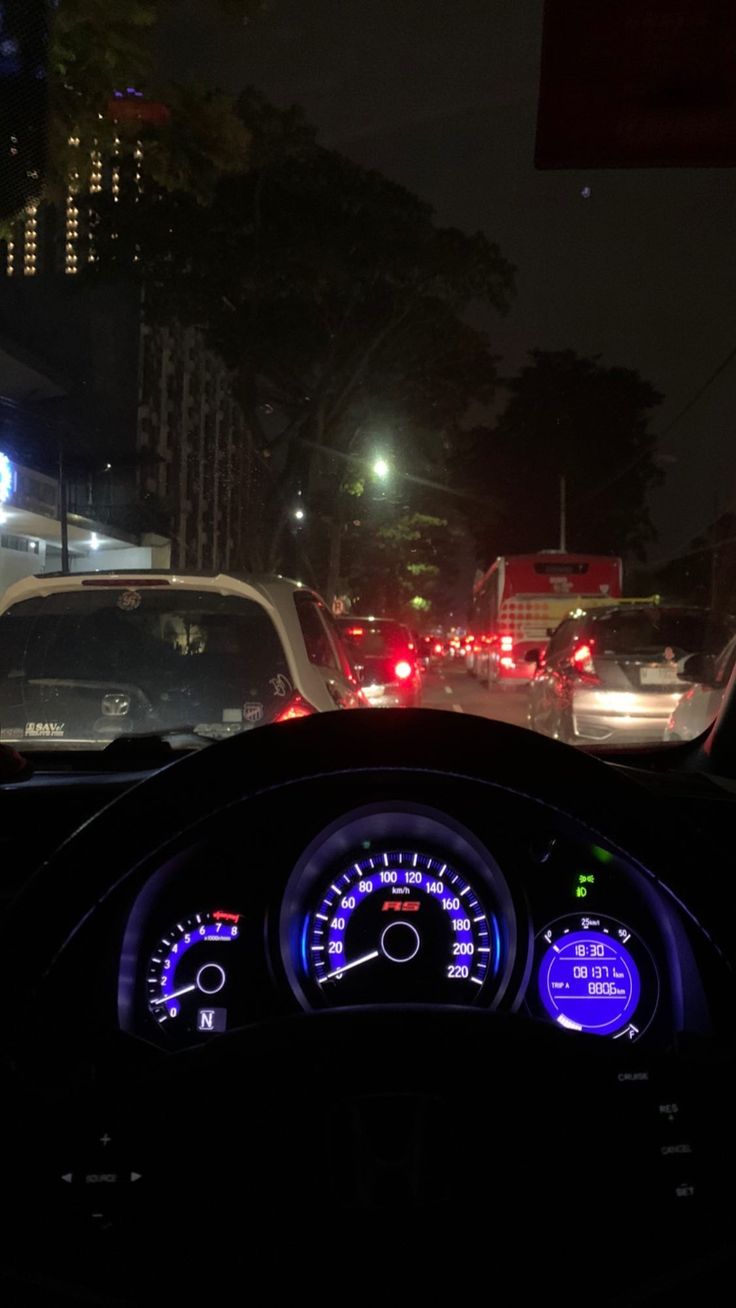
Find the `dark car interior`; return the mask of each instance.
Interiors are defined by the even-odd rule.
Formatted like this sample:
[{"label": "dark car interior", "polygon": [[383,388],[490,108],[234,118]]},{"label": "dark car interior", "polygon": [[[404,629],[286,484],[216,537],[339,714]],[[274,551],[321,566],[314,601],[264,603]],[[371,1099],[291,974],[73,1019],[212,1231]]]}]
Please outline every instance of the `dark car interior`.
[{"label": "dark car interior", "polygon": [[[733,891],[729,862],[736,770],[736,708],[732,685],[712,732],[694,745],[597,757],[502,723],[420,710],[328,714],[260,730],[179,756],[161,739],[117,743],[89,758],[33,755],[34,776],[2,786],[5,1037],[3,1045],[7,1206],[3,1266],[7,1302],[138,1304],[175,1293],[189,1302],[217,1286],[218,1302],[238,1303],[255,1265],[292,1253],[277,1270],[283,1291],[304,1286],[305,1260],[325,1257],[367,1292],[428,1293],[457,1283],[460,1248],[496,1266],[486,1274],[540,1294],[553,1270],[607,1305],[709,1302],[733,1265],[734,1064]],[[533,1266],[519,1265],[511,1253],[520,1228],[538,1253]]]}]

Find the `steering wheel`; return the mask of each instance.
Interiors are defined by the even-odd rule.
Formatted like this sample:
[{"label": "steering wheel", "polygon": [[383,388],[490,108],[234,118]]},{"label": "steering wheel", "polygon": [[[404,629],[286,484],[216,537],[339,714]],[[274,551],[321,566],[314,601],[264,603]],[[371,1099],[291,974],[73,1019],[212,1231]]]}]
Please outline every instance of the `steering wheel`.
[{"label": "steering wheel", "polygon": [[[641,1095],[643,1059],[598,1039],[508,1014],[434,1005],[352,1008],[265,1019],[186,1052],[156,1055],[117,1028],[114,995],[92,1023],[86,1015],[90,976],[83,942],[111,929],[111,907],[140,869],[166,859],[174,840],[197,839],[202,825],[246,802],[251,813],[277,795],[296,813],[315,781],[327,788],[343,775],[446,776],[524,795],[570,814],[594,832],[653,867],[686,864],[682,835],[653,830],[651,798],[618,770],[553,741],[504,724],[421,710],[355,710],[261,728],[185,757],[132,788],[76,832],[28,884],[10,911],[1,970],[7,1004],[5,1077],[10,1231],[3,1271],[12,1286],[45,1293],[44,1302],[139,1303],[216,1292],[226,1304],[270,1267],[275,1292],[336,1284],[343,1294],[454,1293],[477,1272],[530,1293],[586,1289],[601,1305],[685,1304],[732,1265],[726,1212],[669,1209],[652,1219],[653,1120]],[[712,1052],[651,1056],[646,1076],[690,1088],[703,1114],[712,1091]],[[732,1048],[716,1070],[733,1082]]]}]

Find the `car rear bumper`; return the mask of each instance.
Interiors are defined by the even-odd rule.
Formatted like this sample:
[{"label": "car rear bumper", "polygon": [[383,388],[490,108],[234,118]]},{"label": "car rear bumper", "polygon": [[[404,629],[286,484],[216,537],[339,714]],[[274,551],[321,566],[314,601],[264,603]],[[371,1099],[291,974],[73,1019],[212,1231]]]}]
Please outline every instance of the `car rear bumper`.
[{"label": "car rear bumper", "polygon": [[420,699],[420,691],[418,687],[405,688],[390,684],[388,685],[363,685],[363,691],[370,707],[382,708],[399,707],[417,707]]},{"label": "car rear bumper", "polygon": [[587,688],[573,694],[572,719],[575,736],[581,740],[596,742],[613,740],[639,743],[662,740],[670,718],[678,704],[683,691],[645,694],[632,692]]}]

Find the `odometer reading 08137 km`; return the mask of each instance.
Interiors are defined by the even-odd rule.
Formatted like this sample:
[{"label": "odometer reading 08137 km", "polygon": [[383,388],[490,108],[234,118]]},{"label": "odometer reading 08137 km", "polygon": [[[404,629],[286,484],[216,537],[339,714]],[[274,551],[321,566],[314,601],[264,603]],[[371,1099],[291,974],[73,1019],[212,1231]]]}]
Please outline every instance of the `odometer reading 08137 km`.
[{"label": "odometer reading 08137 km", "polygon": [[301,944],[301,965],[318,1001],[328,1006],[368,1003],[452,1002],[465,1004],[476,1001],[488,977],[498,970],[500,959],[500,935],[495,917],[488,913],[469,882],[444,860],[416,850],[381,851],[356,861],[334,874],[304,922]]},{"label": "odometer reading 08137 km", "polygon": [[549,925],[541,932],[537,942],[537,990],[542,1008],[551,1019],[567,1029],[632,1041],[639,1037],[651,1020],[657,1005],[659,985],[651,955],[641,939],[625,924],[603,915],[584,914],[564,917]]}]

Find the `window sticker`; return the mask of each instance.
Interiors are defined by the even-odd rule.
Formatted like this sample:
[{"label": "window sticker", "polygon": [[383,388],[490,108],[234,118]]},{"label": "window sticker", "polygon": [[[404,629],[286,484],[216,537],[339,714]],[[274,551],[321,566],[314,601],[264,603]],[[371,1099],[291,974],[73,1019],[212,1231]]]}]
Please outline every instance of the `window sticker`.
[{"label": "window sticker", "polygon": [[269,683],[273,690],[274,695],[278,697],[287,697],[292,693],[293,689],[292,684],[287,676],[279,672],[276,676],[269,679]]}]

